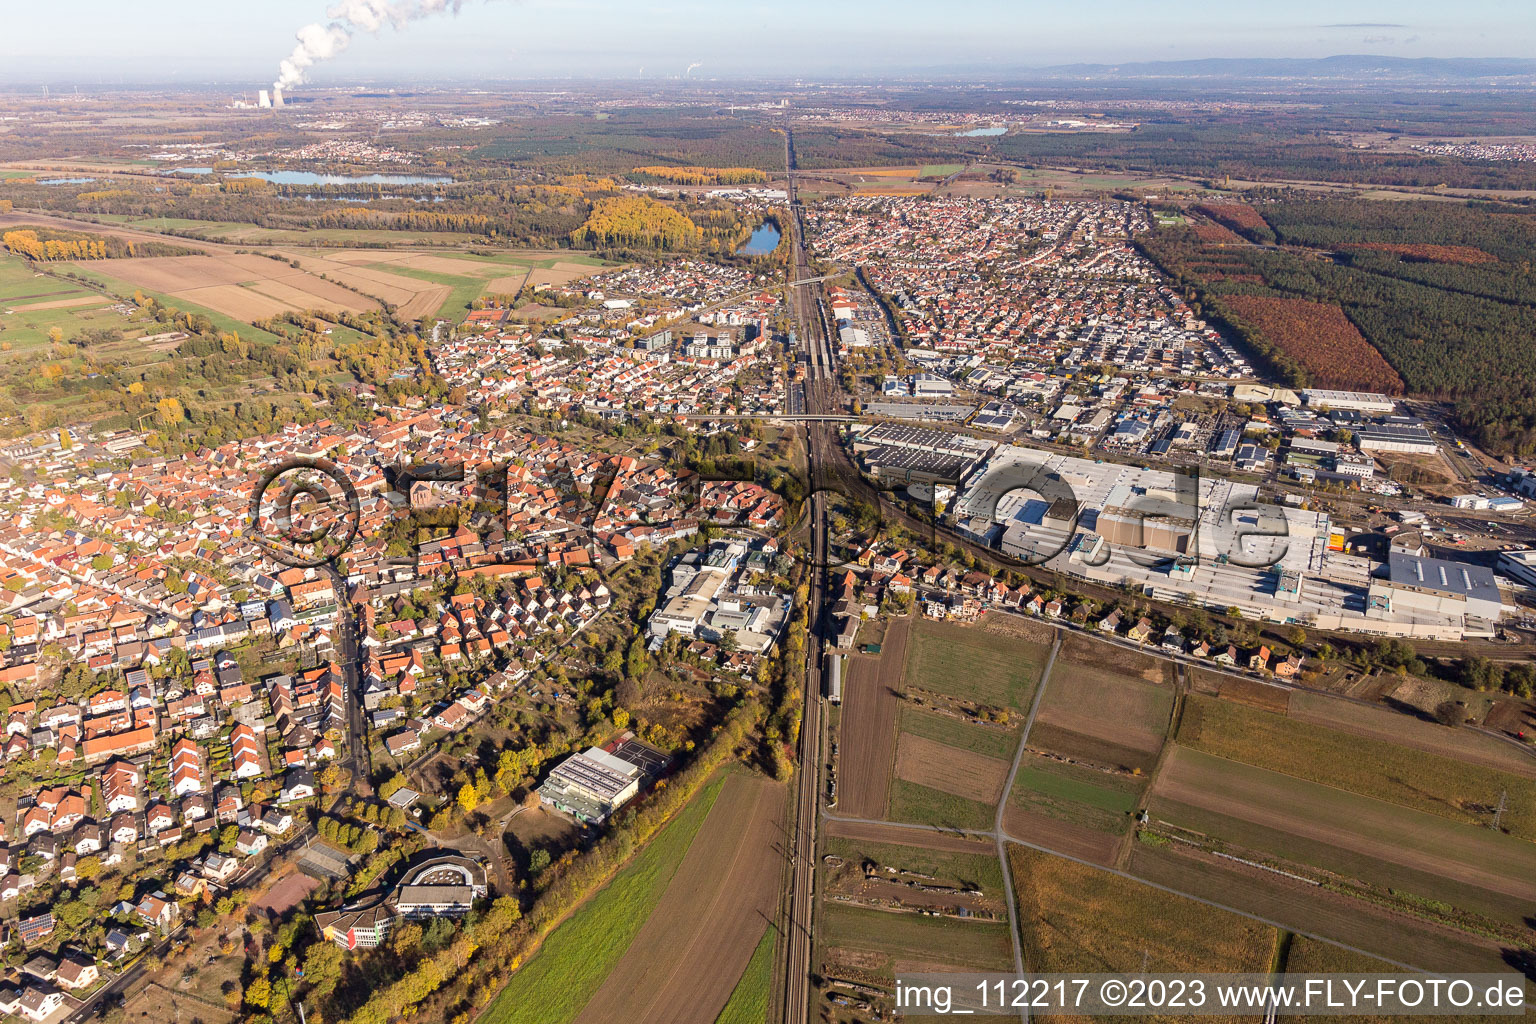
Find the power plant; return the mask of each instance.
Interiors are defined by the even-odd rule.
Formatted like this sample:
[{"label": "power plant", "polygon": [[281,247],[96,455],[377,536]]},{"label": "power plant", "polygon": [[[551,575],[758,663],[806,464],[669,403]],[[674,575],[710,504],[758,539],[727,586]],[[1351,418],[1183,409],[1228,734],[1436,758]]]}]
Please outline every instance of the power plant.
[{"label": "power plant", "polygon": [[258,108],[265,109],[272,107],[272,101],[268,91],[264,89],[259,91],[257,104]]}]

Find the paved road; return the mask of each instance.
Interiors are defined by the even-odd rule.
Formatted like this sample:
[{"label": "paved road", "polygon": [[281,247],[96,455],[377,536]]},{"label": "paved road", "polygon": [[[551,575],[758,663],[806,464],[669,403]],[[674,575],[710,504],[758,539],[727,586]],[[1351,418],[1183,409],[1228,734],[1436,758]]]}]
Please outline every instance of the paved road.
[{"label": "paved road", "polygon": [[357,796],[372,797],[371,771],[372,767],[366,738],[359,671],[358,630],[356,615],[347,596],[346,579],[334,565],[327,565],[337,597],[338,619],[335,637],[338,660],[343,671],[348,725],[348,743],[344,763],[350,768],[353,779],[351,791]]}]

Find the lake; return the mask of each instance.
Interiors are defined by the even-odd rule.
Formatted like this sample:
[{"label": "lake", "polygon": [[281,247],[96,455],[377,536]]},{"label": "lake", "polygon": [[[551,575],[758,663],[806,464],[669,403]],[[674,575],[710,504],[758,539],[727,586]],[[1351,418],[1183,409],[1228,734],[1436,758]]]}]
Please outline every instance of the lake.
[{"label": "lake", "polygon": [[[302,171],[220,171],[229,177],[258,178],[277,184],[316,185],[381,184],[432,184],[453,182],[452,177],[434,176],[374,174],[366,175],[336,175]],[[166,172],[203,175],[215,173],[211,167],[185,167]]]},{"label": "lake", "polygon": [[977,128],[963,132],[957,133],[959,137],[987,137],[1004,135],[1008,130],[1006,126],[996,126],[994,127]]},{"label": "lake", "polygon": [[781,234],[776,224],[772,221],[765,221],[754,230],[746,243],[736,250],[736,254],[741,255],[757,256],[770,254],[777,248],[781,240]]}]

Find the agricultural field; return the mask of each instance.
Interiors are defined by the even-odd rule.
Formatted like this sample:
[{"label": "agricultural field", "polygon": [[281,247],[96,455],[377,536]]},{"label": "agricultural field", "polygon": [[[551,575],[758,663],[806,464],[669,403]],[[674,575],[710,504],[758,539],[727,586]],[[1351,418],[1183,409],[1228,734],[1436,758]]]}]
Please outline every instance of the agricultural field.
[{"label": "agricultural field", "polygon": [[1018,905],[1024,960],[1035,972],[1119,972],[1262,971],[1269,968],[1277,931],[1258,922],[1106,872],[1015,845],[1008,851]]},{"label": "agricultural field", "polygon": [[1132,814],[1145,787],[1145,780],[1034,755],[1026,757],[1022,763],[1010,794],[1010,807],[1118,836],[1124,834],[1132,823]]},{"label": "agricultural field", "polygon": [[849,816],[879,818],[887,811],[896,748],[898,720],[903,702],[894,688],[902,670],[912,626],[911,618],[897,618],[889,624],[880,656],[852,655],[844,660],[844,693],[839,718],[838,792],[836,806],[838,813]]},{"label": "agricultural field", "polygon": [[1012,950],[1008,924],[1001,923],[893,913],[831,904],[824,909],[821,939],[826,964],[824,974],[846,978],[847,972],[833,965],[856,964],[860,970],[884,980],[889,986],[897,969],[1008,970],[1012,964]]},{"label": "agricultural field", "polygon": [[1481,828],[1184,748],[1177,748],[1162,767],[1154,785],[1149,810],[1152,818],[1205,838],[1206,842],[1228,843],[1374,885],[1519,924],[1536,894],[1536,846]]},{"label": "agricultural field", "polygon": [[1500,825],[1512,836],[1536,840],[1536,779],[1348,731],[1343,731],[1192,693],[1185,702],[1178,738],[1179,744],[1215,755],[1466,824],[1487,827],[1502,793],[1506,802]]},{"label": "agricultural field", "polygon": [[1042,698],[1029,739],[1029,748],[1115,770],[1141,773],[1150,772],[1164,744],[1175,696],[1170,687],[1125,672],[1108,670],[1069,659],[1064,647]]},{"label": "agricultural field", "polygon": [[521,287],[542,284],[562,285],[581,278],[606,264],[590,257],[567,253],[545,252],[483,256],[455,253],[388,252],[374,249],[319,253],[312,250],[280,249],[279,254],[298,262],[306,270],[393,305],[407,319],[430,317],[457,319],[467,312],[474,300],[486,295],[515,294]]},{"label": "agricultural field", "polygon": [[1531,778],[1536,778],[1536,762],[1517,748],[1484,733],[1465,729],[1448,729],[1436,723],[1381,707],[1341,700],[1305,691],[1295,691],[1290,694],[1289,716],[1297,721],[1360,735]]},{"label": "agricultural field", "polygon": [[898,778],[891,783],[888,807],[886,815],[890,820],[935,825],[953,828],[990,829],[995,821],[995,805],[949,793],[939,789]]},{"label": "agricultural field", "polygon": [[0,342],[8,343],[7,351],[23,352],[47,342],[49,330],[57,326],[69,337],[81,330],[102,326],[103,315],[116,322],[122,319],[115,314],[99,314],[99,310],[112,305],[112,300],[82,285],[55,277],[36,273],[20,257],[0,254]]},{"label": "agricultural field", "polygon": [[[1400,969],[1382,960],[1304,936],[1293,936],[1286,945],[1284,959],[1279,968],[1288,973],[1399,973]],[[1457,1016],[1419,1015],[1414,1019],[1422,1024],[1490,1024],[1508,1018],[1483,1015],[1461,1015]],[[1338,1024],[1373,1024],[1381,1018],[1361,1015],[1329,1017]],[[1527,984],[1527,1002],[1532,997],[1532,986]]]},{"label": "agricultural field", "polygon": [[992,758],[1011,760],[1018,746],[1021,725],[1017,721],[1006,728],[1000,726],[970,721],[903,703],[899,717],[899,729],[903,736],[916,736]]},{"label": "agricultural field", "polygon": [[1009,768],[1009,762],[938,742],[919,736],[904,734],[899,738],[895,771],[898,779],[967,799],[993,805],[1000,799]]},{"label": "agricultural field", "polygon": [[727,776],[721,793],[677,869],[676,874],[625,952],[575,1020],[580,1024],[603,1024],[620,1018],[642,1024],[711,1024],[729,999],[736,980],[746,970],[776,906],[782,861],[775,844],[782,833],[787,787],[767,778],[735,771]]},{"label": "agricultural field", "polygon": [[777,930],[770,926],[765,931],[725,1006],[716,1019],[715,1024],[766,1024],[771,994],[773,965]]},{"label": "agricultural field", "polygon": [[725,785],[725,778],[718,778],[703,789],[608,885],[592,896],[546,938],[540,948],[516,973],[480,1018],[487,1024],[566,1024],[575,1018],[622,957],[662,898]]},{"label": "agricultural field", "polygon": [[903,682],[908,687],[917,687],[984,704],[1024,712],[1029,708],[1050,650],[1048,645],[1003,636],[976,626],[967,626],[946,622],[919,621],[913,624]]},{"label": "agricultural field", "polygon": [[1416,919],[1399,911],[1312,884],[1203,853],[1188,844],[1139,842],[1132,845],[1128,870],[1137,877],[1278,923],[1296,932],[1309,934],[1368,950],[1397,965],[1436,971],[1507,971],[1503,943]]},{"label": "agricultural field", "polygon": [[1402,378],[1335,304],[1292,298],[1249,295],[1226,295],[1220,300],[1247,326],[1306,369],[1311,384],[1316,387],[1375,392],[1397,395],[1405,392]]},{"label": "agricultural field", "polygon": [[261,319],[292,310],[316,309],[361,312],[377,308],[376,304],[355,292],[315,277],[278,260],[255,255],[233,254],[100,260],[89,263],[90,269],[133,286],[193,303],[244,321]]}]

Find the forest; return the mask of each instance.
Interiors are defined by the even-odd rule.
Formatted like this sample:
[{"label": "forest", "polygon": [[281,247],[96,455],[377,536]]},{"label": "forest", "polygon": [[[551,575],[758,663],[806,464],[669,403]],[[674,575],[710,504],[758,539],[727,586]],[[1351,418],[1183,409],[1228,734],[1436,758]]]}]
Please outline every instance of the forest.
[{"label": "forest", "polygon": [[[1526,456],[1536,453],[1536,314],[1536,283],[1531,279],[1530,256],[1536,217],[1512,208],[1483,203],[1393,203],[1346,200],[1275,201],[1258,207],[1282,244],[1298,247],[1279,251],[1239,245],[1211,247],[1188,228],[1160,229],[1143,249],[1201,304],[1204,312],[1247,344],[1258,359],[1291,383],[1307,383],[1316,371],[1281,339],[1302,334],[1306,326],[1248,322],[1258,306],[1237,296],[1285,298],[1335,305],[1401,377],[1408,393],[1453,403],[1459,427],[1491,452]],[[1389,247],[1441,246],[1474,249],[1493,258],[1474,263],[1433,261]]]},{"label": "forest", "polygon": [[1088,164],[1098,169],[1181,174],[1210,179],[1307,180],[1429,187],[1536,189],[1536,164],[1507,161],[1469,161],[1414,152],[1359,151],[1321,131],[1286,131],[1267,125],[1210,124],[1145,124],[1126,134],[1013,133],[993,141],[996,157],[1023,163]]},{"label": "forest", "polygon": [[630,176],[641,183],[662,182],[687,185],[732,185],[761,183],[768,181],[768,175],[763,170],[742,167],[726,168],[687,166],[680,167],[664,166],[635,167]]},{"label": "forest", "polygon": [[638,246],[656,250],[675,251],[698,246],[704,237],[700,227],[686,216],[671,207],[644,196],[624,196],[597,200],[583,225],[571,233],[571,242],[578,247],[603,248],[618,246]]}]

